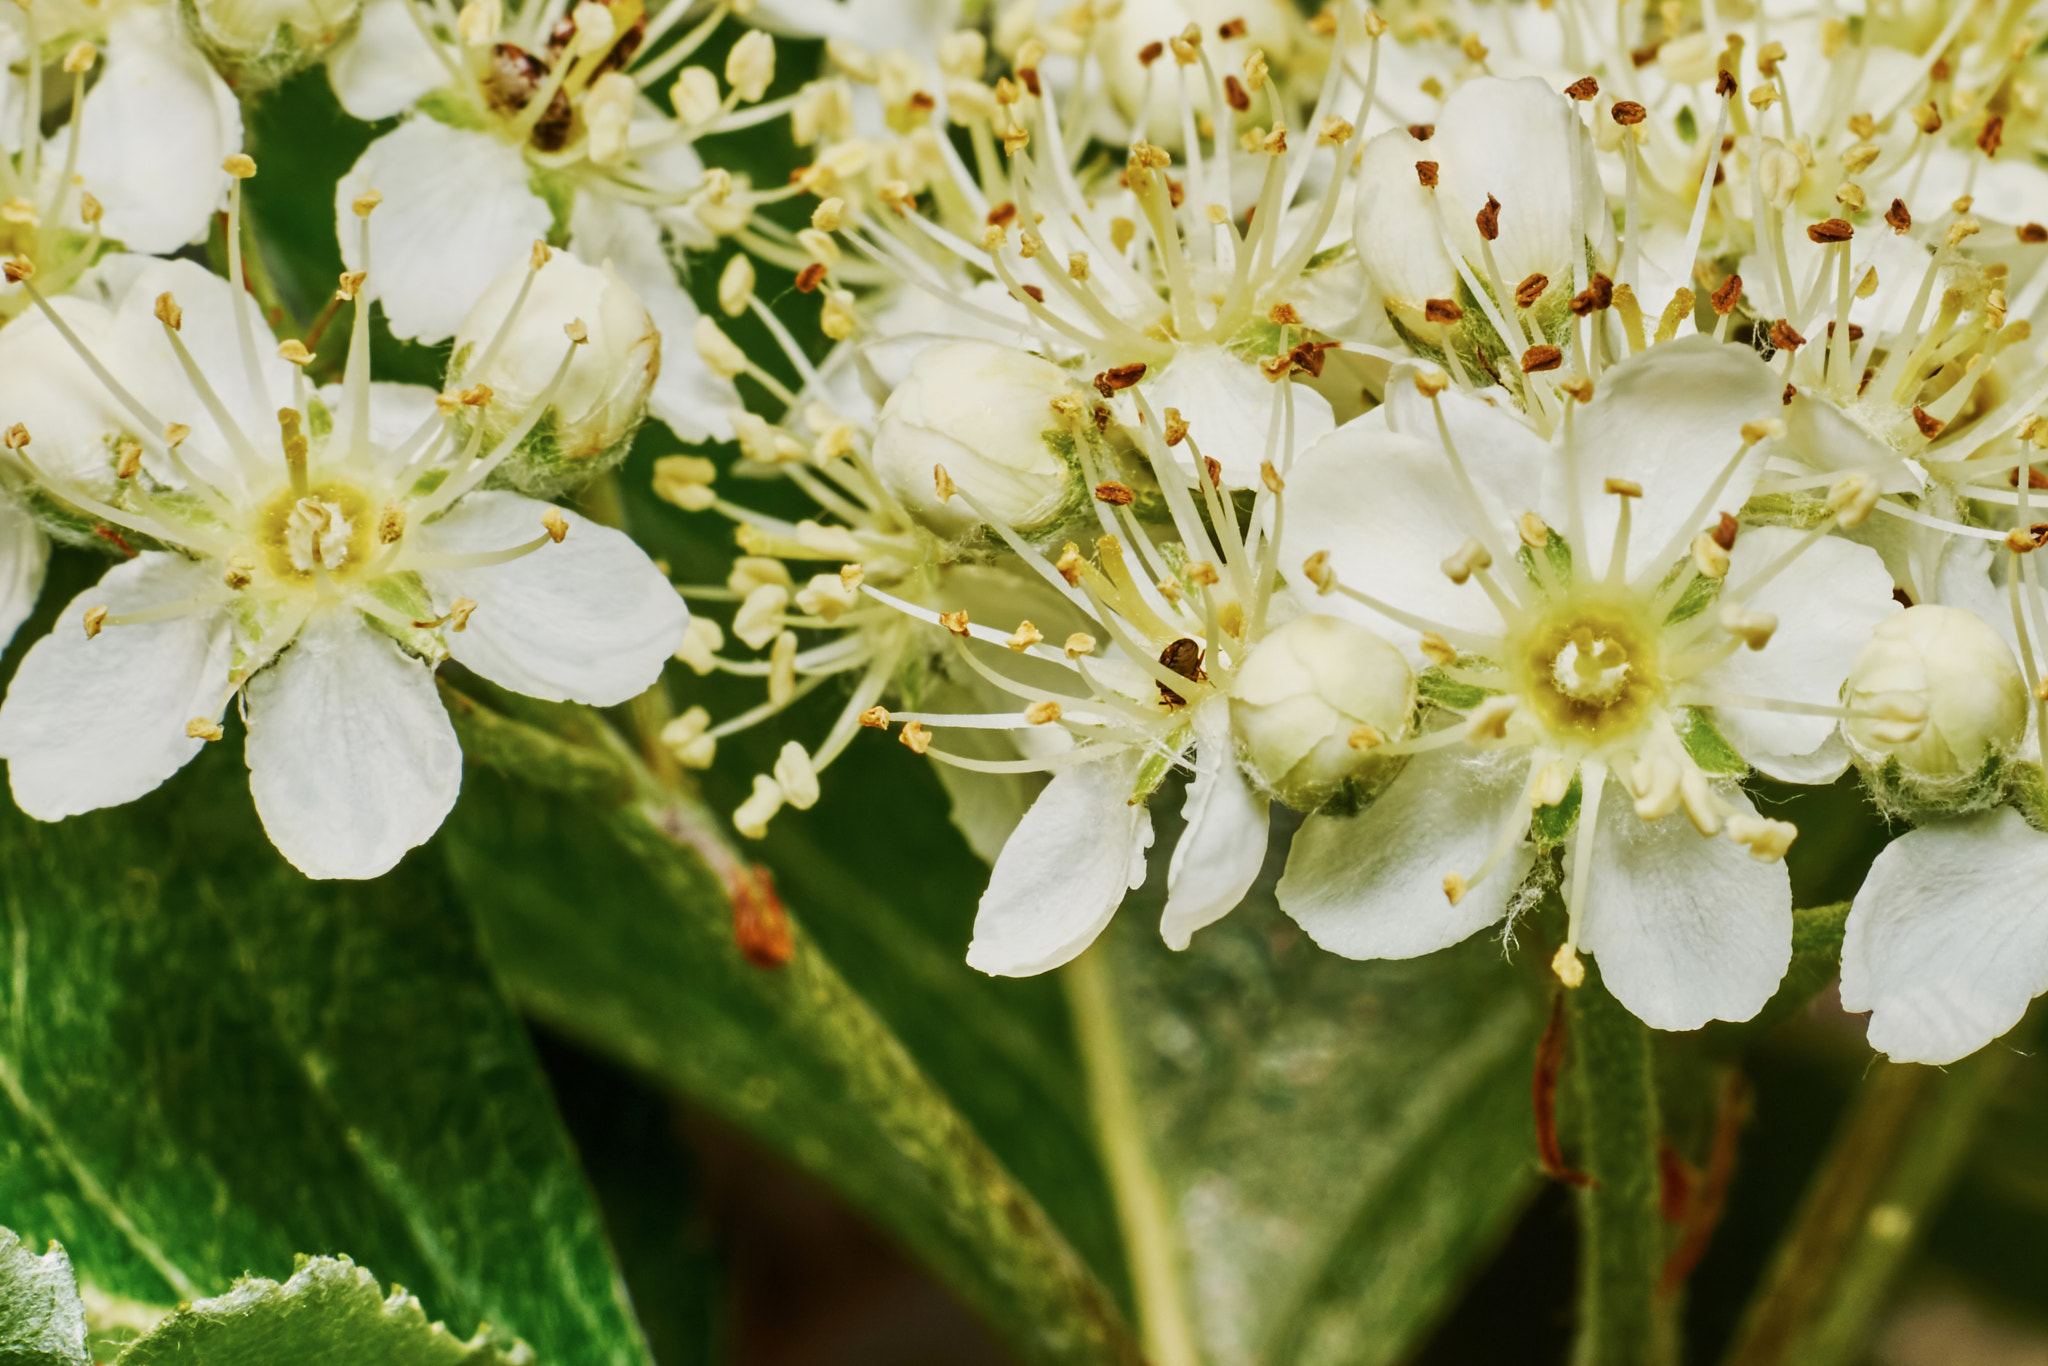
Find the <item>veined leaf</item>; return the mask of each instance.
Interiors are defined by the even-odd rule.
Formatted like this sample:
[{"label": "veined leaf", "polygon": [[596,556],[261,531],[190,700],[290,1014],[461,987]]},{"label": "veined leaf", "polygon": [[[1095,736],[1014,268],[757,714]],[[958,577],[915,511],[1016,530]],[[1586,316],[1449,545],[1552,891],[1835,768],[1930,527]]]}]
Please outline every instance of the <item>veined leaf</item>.
[{"label": "veined leaf", "polygon": [[86,1347],[86,1318],[68,1257],[60,1246],[52,1244],[46,1254],[35,1254],[10,1231],[0,1227],[0,1361],[12,1366],[89,1366],[91,1359]]}]

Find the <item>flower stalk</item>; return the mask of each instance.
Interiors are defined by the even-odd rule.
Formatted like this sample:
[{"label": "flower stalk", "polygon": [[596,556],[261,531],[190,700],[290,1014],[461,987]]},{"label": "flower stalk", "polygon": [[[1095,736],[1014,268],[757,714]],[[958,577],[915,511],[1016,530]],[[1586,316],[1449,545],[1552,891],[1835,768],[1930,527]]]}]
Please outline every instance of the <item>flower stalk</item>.
[{"label": "flower stalk", "polygon": [[1584,983],[1567,995],[1580,1140],[1579,1165],[1592,1180],[1576,1193],[1580,1235],[1580,1291],[1577,1336],[1571,1359],[1573,1366],[1669,1366],[1676,1358],[1668,1304],[1656,1294],[1665,1252],[1665,1231],[1660,1211],[1657,1151],[1660,1126],[1650,1030],[1615,999],[1593,969]]}]

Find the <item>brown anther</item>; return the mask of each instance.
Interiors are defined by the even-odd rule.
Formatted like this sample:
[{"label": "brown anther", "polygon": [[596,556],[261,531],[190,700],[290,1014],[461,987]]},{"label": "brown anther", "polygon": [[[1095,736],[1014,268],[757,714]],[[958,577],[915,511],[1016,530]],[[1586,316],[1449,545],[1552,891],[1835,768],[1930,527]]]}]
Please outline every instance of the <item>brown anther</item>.
[{"label": "brown anther", "polygon": [[1096,485],[1093,490],[1093,497],[1098,501],[1115,506],[1126,506],[1132,503],[1136,496],[1134,490],[1128,485],[1116,480],[1104,480]]},{"label": "brown anther", "polygon": [[2019,241],[2026,244],[2039,244],[2048,241],[2048,225],[2030,222],[2017,226],[2016,233]]},{"label": "brown anther", "polygon": [[812,262],[805,265],[797,274],[794,283],[798,292],[807,294],[816,290],[826,277],[827,268],[822,262]]},{"label": "brown anther", "polygon": [[1809,240],[1818,244],[1828,244],[1846,241],[1853,237],[1854,227],[1842,218],[1830,218],[1809,226],[1806,231]]},{"label": "brown anther", "polygon": [[1592,380],[1582,375],[1574,375],[1561,378],[1556,382],[1557,388],[1581,404],[1590,403],[1595,393],[1595,386]]},{"label": "brown anther", "polygon": [[1042,95],[1042,88],[1039,71],[1035,66],[1024,66],[1017,69],[1018,77],[1025,89],[1032,97],[1037,98]]},{"label": "brown anther", "polygon": [[101,633],[110,610],[104,606],[93,606],[84,613],[83,622],[85,633],[90,640]]},{"label": "brown anther", "polygon": [[1306,558],[1303,564],[1303,574],[1317,589],[1319,594],[1327,594],[1337,586],[1337,578],[1329,566],[1330,555],[1329,551],[1318,551]]},{"label": "brown anther", "polygon": [[1738,93],[1739,86],[1734,74],[1725,67],[1717,70],[1715,91],[1716,95],[1723,98],[1729,98]]},{"label": "brown anther", "polygon": [[1233,111],[1239,113],[1247,112],[1251,106],[1251,98],[1240,79],[1234,74],[1224,76],[1223,87],[1226,102]]},{"label": "brown anther", "polygon": [[1211,486],[1221,488],[1222,467],[1220,461],[1209,457],[1204,457],[1202,461]]},{"label": "brown anther", "polygon": [[1647,118],[1647,110],[1642,104],[1632,101],[1616,101],[1610,111],[1610,116],[1615,123],[1627,127],[1642,123]]},{"label": "brown anther", "polygon": [[461,597],[454,600],[444,621],[451,631],[460,633],[466,630],[467,623],[477,608],[477,603],[472,599]]},{"label": "brown anther", "polygon": [[2029,553],[2048,544],[2048,523],[2036,523],[2026,528],[2015,528],[2007,533],[2004,543],[2009,550],[2021,554]]},{"label": "brown anther", "polygon": [[1614,288],[1612,280],[1603,274],[1595,273],[1587,289],[1569,300],[1568,308],[1576,316],[1585,317],[1594,312],[1603,310],[1612,305]]},{"label": "brown anther", "polygon": [[1177,408],[1167,407],[1162,414],[1165,444],[1169,447],[1176,447],[1186,438],[1189,427]]},{"label": "brown anther", "polygon": [[1912,416],[1916,426],[1922,435],[1931,439],[1939,434],[1944,428],[1946,424],[1928,413],[1923,407],[1915,406],[1912,410]]},{"label": "brown anther", "polygon": [[1499,234],[1499,218],[1501,206],[1498,200],[1489,193],[1486,203],[1475,216],[1475,224],[1482,238],[1490,242],[1498,239]]},{"label": "brown anther", "polygon": [[18,450],[23,449],[32,443],[29,431],[24,424],[17,422],[9,427],[0,439],[8,450]]},{"label": "brown anther", "polygon": [[1736,541],[1739,529],[1739,524],[1735,516],[1726,512],[1722,512],[1716,525],[1710,533],[1714,543],[1724,551],[1731,551]]},{"label": "brown anther", "polygon": [[191,430],[187,424],[173,422],[166,425],[163,435],[163,439],[166,444],[174,448],[179,446],[189,437]]},{"label": "brown anther", "polygon": [[1161,41],[1153,41],[1140,48],[1137,54],[1138,59],[1143,66],[1150,66],[1160,58],[1165,53],[1165,44]]},{"label": "brown anther", "polygon": [[[1849,337],[1852,342],[1861,340],[1864,334],[1863,326],[1852,323],[1849,327]],[[1834,336],[1836,331],[1836,325],[1835,321],[1828,321],[1826,333],[1831,340]]]},{"label": "brown anther", "polygon": [[1294,368],[1320,379],[1324,366],[1324,351],[1341,348],[1342,343],[1331,341],[1299,342],[1290,352],[1288,358]]},{"label": "brown anther", "polygon": [[1415,141],[1428,141],[1433,137],[1436,125],[1427,123],[1418,123],[1408,126],[1406,130]]},{"label": "brown anther", "polygon": [[154,317],[174,332],[182,329],[182,311],[172,294],[168,291],[159,294],[155,300]]},{"label": "brown anther", "polygon": [[1931,100],[1910,110],[1910,117],[1922,133],[1930,136],[1940,131],[1943,123],[1937,104]]},{"label": "brown anther", "polygon": [[1268,321],[1277,326],[1286,326],[1299,325],[1302,321],[1300,314],[1293,304],[1282,302],[1273,305],[1268,312]]},{"label": "brown anther", "polygon": [[1224,21],[1217,27],[1218,40],[1229,41],[1244,37],[1248,30],[1247,21],[1241,16]]},{"label": "brown anther", "polygon": [[867,708],[859,713],[858,720],[862,727],[886,730],[891,722],[891,715],[885,707],[878,705]]},{"label": "brown anther", "polygon": [[1269,491],[1277,495],[1283,492],[1285,485],[1282,477],[1275,466],[1270,462],[1262,462],[1260,470],[1262,484]]},{"label": "brown anther", "polygon": [[1781,405],[1789,406],[1797,393],[1796,387],[1788,382],[1781,393]]},{"label": "brown anther", "polygon": [[1023,292],[1036,303],[1044,304],[1045,292],[1040,286],[1025,284],[1021,286]]},{"label": "brown anther", "polygon": [[1903,235],[1909,230],[1912,224],[1911,214],[1902,199],[1895,198],[1884,215],[1884,221],[1893,229],[1896,234]]},{"label": "brown anther", "polygon": [[1527,309],[1533,306],[1549,288],[1549,278],[1541,273],[1532,273],[1519,284],[1514,292],[1515,301],[1520,308]]},{"label": "brown anther", "polygon": [[1600,88],[1597,79],[1592,76],[1584,76],[1565,87],[1563,93],[1575,100],[1583,102],[1590,101],[1597,97]]},{"label": "brown anther", "polygon": [[[2030,465],[2028,465],[2028,488],[2033,489],[2039,489],[2048,488],[2048,475]],[[2008,473],[2008,485],[2017,488],[2019,472],[2016,468]]]},{"label": "brown anther", "polygon": [[335,298],[342,302],[350,302],[357,299],[367,278],[367,273],[363,271],[343,272],[339,277]]},{"label": "brown anther", "polygon": [[569,526],[559,510],[551,507],[543,515],[542,524],[548,536],[553,543],[560,544],[568,534]]},{"label": "brown anther", "polygon": [[952,634],[967,638],[970,634],[970,622],[968,613],[963,610],[938,614],[938,619],[941,625]]},{"label": "brown anther", "polygon": [[0,266],[0,272],[9,283],[19,283],[33,278],[35,271],[34,263],[26,257],[18,256]]},{"label": "brown anther", "polygon": [[1024,653],[1044,639],[1043,634],[1029,620],[1022,621],[1006,642],[1008,648],[1017,653]]},{"label": "brown anther", "polygon": [[928,751],[931,743],[931,731],[922,723],[915,721],[909,721],[904,723],[899,733],[899,741],[913,752],[922,755]]},{"label": "brown anther", "polygon": [[1438,183],[1439,163],[1432,161],[1416,161],[1415,167],[1420,185],[1425,188],[1435,188]]},{"label": "brown anther", "polygon": [[1433,323],[1448,324],[1458,324],[1463,318],[1463,308],[1451,299],[1426,299],[1424,307],[1424,315],[1426,320]]},{"label": "brown anther", "polygon": [[2002,142],[2003,124],[2003,117],[1993,116],[1988,118],[1976,141],[1977,147],[1988,157],[1995,157]]},{"label": "brown anther", "polygon": [[948,502],[957,492],[957,486],[943,465],[935,465],[933,470],[935,494],[941,504]]},{"label": "brown anther", "polygon": [[138,443],[131,441],[123,441],[117,445],[115,473],[118,479],[132,479],[140,472],[143,453],[142,447]]},{"label": "brown anther", "polygon": [[1105,398],[1112,397],[1115,393],[1138,383],[1145,375],[1148,366],[1142,362],[1134,362],[1109,368],[1097,374],[1093,380],[1094,387]]},{"label": "brown anther", "polygon": [[1769,332],[1769,342],[1775,350],[1793,351],[1805,344],[1805,339],[1790,324],[1788,319],[1780,319],[1773,323]]},{"label": "brown anther", "polygon": [[1561,365],[1563,354],[1558,347],[1547,344],[1540,344],[1529,348],[1523,354],[1520,361],[1520,367],[1524,373],[1533,373],[1557,369]]},{"label": "brown anther", "polygon": [[457,396],[458,402],[464,406],[480,408],[489,406],[494,396],[494,391],[487,385],[479,382],[459,392]]}]

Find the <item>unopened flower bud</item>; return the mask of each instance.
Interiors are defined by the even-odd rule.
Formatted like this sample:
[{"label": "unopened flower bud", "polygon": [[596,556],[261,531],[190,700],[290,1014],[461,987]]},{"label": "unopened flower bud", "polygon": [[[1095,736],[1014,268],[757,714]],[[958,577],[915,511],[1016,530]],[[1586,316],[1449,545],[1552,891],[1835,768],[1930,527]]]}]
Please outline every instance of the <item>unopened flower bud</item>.
[{"label": "unopened flower bud", "polygon": [[1255,778],[1286,804],[1305,811],[1317,807],[1350,780],[1391,777],[1398,763],[1374,753],[1378,746],[1402,736],[1415,701],[1415,682],[1402,652],[1367,629],[1332,615],[1305,615],[1281,625],[1256,646],[1233,682],[1230,708],[1243,759]]},{"label": "unopened flower bud", "polygon": [[1939,785],[1969,782],[1991,758],[2005,755],[2024,738],[2029,698],[2022,674],[2006,641],[1977,615],[1961,608],[1920,604],[1886,619],[1863,647],[1849,673],[1845,699],[1851,714],[1843,726],[1852,749],[1866,764],[1880,768],[1895,758],[1914,798],[1939,801]]},{"label": "unopened flower bud", "polygon": [[237,91],[252,92],[270,88],[323,56],[334,44],[354,30],[361,0],[189,0],[177,7],[193,40]]},{"label": "unopened flower bud", "polygon": [[1052,402],[1073,395],[1073,384],[1064,370],[1034,355],[990,343],[963,341],[934,346],[922,352],[883,409],[872,455],[881,480],[915,517],[943,534],[959,534],[975,524],[978,518],[962,499],[939,501],[934,482],[934,467],[943,467],[957,487],[988,514],[1019,530],[1045,524],[1075,497],[1082,481],[1072,454],[1075,435]]},{"label": "unopened flower bud", "polygon": [[[537,271],[525,260],[498,278],[474,305],[455,336],[449,388],[486,384],[494,397],[484,408],[462,408],[465,420],[483,422],[487,445],[506,435],[528,417],[534,404],[546,403],[547,411],[493,477],[535,497],[555,497],[621,461],[645,414],[648,397],[660,367],[662,341],[645,306],[609,266],[590,267],[564,251],[556,251]],[[554,378],[564,359],[564,326],[580,322],[582,335],[558,384]],[[514,307],[531,271],[534,277],[525,301]]]}]

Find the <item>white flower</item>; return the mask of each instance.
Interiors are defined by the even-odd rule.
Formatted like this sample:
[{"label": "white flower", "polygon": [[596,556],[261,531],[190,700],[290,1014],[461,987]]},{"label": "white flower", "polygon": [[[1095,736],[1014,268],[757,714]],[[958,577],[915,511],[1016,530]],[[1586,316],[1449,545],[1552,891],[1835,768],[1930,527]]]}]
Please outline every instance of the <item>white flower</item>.
[{"label": "white flower", "polygon": [[1567,303],[1590,287],[1594,270],[1616,271],[1613,226],[1598,178],[1593,142],[1579,123],[1575,105],[1539,80],[1480,79],[1461,87],[1447,100],[1426,142],[1404,128],[1381,133],[1366,143],[1358,175],[1365,190],[1355,196],[1353,242],[1392,319],[1420,342],[1447,350],[1455,365],[1519,374],[1519,360],[1530,347],[1560,343],[1573,322]]},{"label": "white flower", "polygon": [[[989,343],[965,341],[938,345],[922,352],[881,411],[873,458],[881,482],[920,522],[942,533],[956,535],[982,519],[972,508],[1027,532],[1052,518],[1077,496],[1078,466],[1073,455],[1083,404],[1069,374],[1037,356]],[[967,511],[936,484],[939,469],[966,495]]]},{"label": "white flower", "polygon": [[[341,282],[358,307],[346,378],[339,390],[317,396],[284,358],[244,292],[187,262],[151,262],[123,271],[129,285],[112,306],[73,298],[7,328],[0,402],[10,413],[50,411],[49,394],[82,395],[88,371],[113,381],[69,422],[10,443],[69,521],[96,526],[133,556],[67,607],[55,631],[29,651],[0,710],[0,741],[16,799],[30,815],[50,820],[134,799],[162,783],[220,731],[223,709],[241,693],[256,808],[279,851],[312,877],[374,877],[432,834],[455,799],[461,755],[431,678],[446,656],[511,689],[551,700],[617,705],[651,685],[682,637],[688,614],[670,586],[626,536],[549,505],[477,487],[517,447],[521,429],[488,449],[443,414],[431,392],[369,383],[367,297],[359,276]],[[526,419],[536,421],[554,395],[543,391]],[[566,371],[571,343],[563,339],[557,373]]]},{"label": "white flower", "polygon": [[1744,526],[1720,514],[1742,506],[1763,460],[1756,444],[1780,401],[1771,373],[1746,351],[1696,338],[1653,347],[1604,373],[1590,404],[1572,403],[1547,442],[1506,409],[1444,389],[1441,374],[1392,382],[1385,429],[1357,421],[1306,452],[1290,477],[1282,565],[1330,591],[1318,609],[1349,614],[1435,665],[1422,684],[1444,724],[1385,752],[1415,756],[1401,776],[1362,812],[1312,815],[1295,839],[1280,902],[1323,946],[1354,957],[1411,956],[1453,943],[1510,912],[1534,843],[1566,843],[1568,938],[1556,961],[1560,977],[1576,980],[1578,948],[1596,955],[1609,990],[1649,1024],[1671,1030],[1751,1016],[1773,991],[1790,954],[1790,890],[1780,859],[1794,832],[1760,816],[1728,781],[1749,765],[1790,781],[1827,781],[1848,762],[1835,733],[1841,684],[1871,628],[1898,610],[1877,555],[1825,532]]},{"label": "white flower", "polygon": [[[469,31],[491,31],[490,42],[475,42],[421,0],[369,0],[357,35],[337,48],[328,71],[344,106],[361,118],[384,118],[425,101],[408,120],[372,144],[338,186],[336,202],[346,262],[357,267],[348,206],[367,189],[380,190],[388,205],[372,224],[371,244],[385,272],[384,299],[393,333],[430,343],[450,337],[508,259],[567,217],[567,246],[587,263],[607,265],[640,296],[662,334],[669,363],[651,395],[651,411],[686,440],[731,439],[727,411],[737,403],[730,383],[703,370],[688,343],[698,313],[676,278],[681,250],[715,242],[711,222],[730,232],[745,227],[752,204],[800,192],[750,196],[724,171],[707,172],[692,145],[703,134],[743,128],[783,113],[783,101],[739,109],[745,90],[718,102],[708,123],[671,118],[640,91],[677,69],[714,30],[724,11],[677,35],[690,4],[679,0],[625,23],[596,2],[563,9],[532,1],[472,14]],[[740,73],[752,91],[773,61],[765,36],[749,45]]]},{"label": "white flower", "polygon": [[[648,397],[662,365],[661,339],[645,306],[609,264],[596,268],[536,242],[532,258],[545,264],[521,263],[504,272],[472,308],[454,339],[449,389],[460,392],[481,384],[491,392],[489,400],[476,409],[486,445],[493,445],[528,418],[534,404],[550,393],[544,418],[500,469],[498,478],[528,495],[555,497],[622,461],[644,416]],[[565,375],[556,376],[564,328],[579,326],[584,334]]]}]

